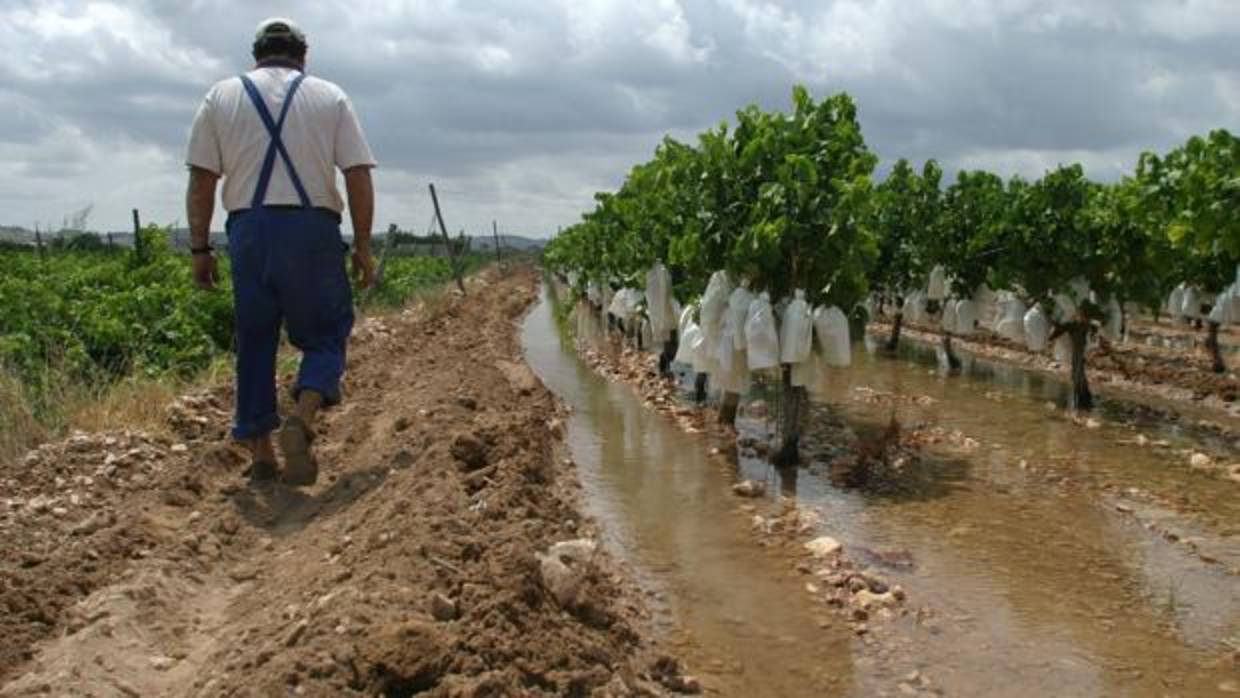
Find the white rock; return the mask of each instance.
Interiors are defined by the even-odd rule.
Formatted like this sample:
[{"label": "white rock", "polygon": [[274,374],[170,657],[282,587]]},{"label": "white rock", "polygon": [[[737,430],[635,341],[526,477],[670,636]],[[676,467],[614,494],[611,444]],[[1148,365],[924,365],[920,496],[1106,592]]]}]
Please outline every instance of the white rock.
[{"label": "white rock", "polygon": [[565,541],[554,544],[548,551],[548,555],[559,558],[570,564],[581,563],[587,563],[591,561],[597,549],[597,543],[590,539],[577,539],[575,540]]},{"label": "white rock", "polygon": [[592,562],[597,549],[597,543],[589,538],[559,542],[552,546],[546,555],[536,555],[540,568],[540,574],[544,585],[561,606],[572,606],[577,602],[584,574]]},{"label": "white rock", "polygon": [[1190,459],[1190,466],[1194,469],[1210,469],[1213,465],[1213,460],[1206,454],[1198,452],[1193,454]]},{"label": "white rock", "polygon": [[839,552],[842,548],[841,544],[833,538],[828,536],[823,536],[808,542],[804,544],[805,549],[815,556],[820,558],[829,556]]},{"label": "white rock", "polygon": [[765,483],[751,480],[745,480],[732,486],[732,491],[735,495],[746,498],[755,498],[762,497],[766,491]]},{"label": "white rock", "polygon": [[540,564],[540,573],[543,584],[561,606],[569,606],[575,601],[581,585],[581,576],[557,557],[539,555],[538,559]]},{"label": "white rock", "polygon": [[853,594],[853,603],[861,608],[868,610],[872,610],[882,608],[887,608],[896,605],[896,599],[891,592],[887,592],[880,594],[875,593],[867,589],[863,589]]}]

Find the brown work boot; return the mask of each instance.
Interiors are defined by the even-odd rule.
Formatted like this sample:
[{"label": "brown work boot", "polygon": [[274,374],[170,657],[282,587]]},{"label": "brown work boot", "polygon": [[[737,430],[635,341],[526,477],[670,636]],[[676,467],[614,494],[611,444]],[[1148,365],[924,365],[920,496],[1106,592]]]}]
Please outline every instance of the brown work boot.
[{"label": "brown work boot", "polygon": [[278,440],[284,459],[283,482],[289,485],[298,487],[312,485],[317,481],[318,466],[311,449],[314,434],[300,417],[294,415],[286,418],[278,436]]},{"label": "brown work boot", "polygon": [[246,474],[248,477],[250,485],[255,486],[259,486],[269,484],[275,482],[278,478],[278,472],[277,467],[274,462],[263,460],[254,460],[251,464]]}]

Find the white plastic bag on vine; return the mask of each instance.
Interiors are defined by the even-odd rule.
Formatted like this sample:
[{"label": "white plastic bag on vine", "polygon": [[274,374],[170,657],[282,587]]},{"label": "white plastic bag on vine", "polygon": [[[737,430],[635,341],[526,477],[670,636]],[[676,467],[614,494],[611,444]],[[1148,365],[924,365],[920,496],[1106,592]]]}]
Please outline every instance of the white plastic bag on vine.
[{"label": "white plastic bag on vine", "polygon": [[1227,324],[1228,318],[1227,308],[1228,296],[1225,292],[1218,297],[1206,319],[1208,322],[1216,324]]},{"label": "white plastic bag on vine", "polygon": [[711,276],[702,298],[700,317],[702,326],[710,328],[716,332],[722,330],[724,323],[724,316],[728,308],[732,287],[725,271],[717,271]]},{"label": "white plastic bag on vine", "polygon": [[808,359],[812,348],[813,334],[812,318],[809,306],[805,299],[805,291],[797,289],[794,293],[794,298],[787,306],[784,312],[780,338],[781,358],[782,363],[798,365]]},{"label": "white plastic bag on vine", "polygon": [[1020,299],[1012,296],[1002,302],[998,323],[996,327],[996,333],[1012,342],[1023,343],[1025,338],[1024,319],[1028,309]]},{"label": "white plastic bag on vine", "polygon": [[816,308],[813,313],[814,330],[821,348],[824,362],[829,366],[836,367],[848,367],[851,362],[851,344],[850,329],[847,317],[837,306]]},{"label": "white plastic bag on vine", "polygon": [[975,289],[972,297],[970,300],[979,306],[979,314],[980,308],[992,305],[996,303],[998,299],[998,294],[985,283],[982,283]]},{"label": "white plastic bag on vine", "polygon": [[717,363],[713,376],[715,385],[720,391],[741,394],[746,394],[750,390],[751,375],[747,365],[745,352],[732,350],[726,365],[722,362]]},{"label": "white plastic bag on vine", "polygon": [[1225,294],[1226,302],[1219,301],[1225,306],[1224,315],[1224,324],[1240,324],[1240,280]]},{"label": "white plastic bag on vine", "polygon": [[692,340],[691,347],[693,362],[693,368],[696,373],[714,374],[717,370],[717,364],[710,355],[705,335],[699,326],[697,331]]},{"label": "white plastic bag on vine", "polygon": [[1023,320],[1025,341],[1028,349],[1034,352],[1043,352],[1046,348],[1050,331],[1050,324],[1046,315],[1040,307],[1036,306],[1026,312]]},{"label": "white plastic bag on vine", "polygon": [[777,367],[780,362],[779,339],[773,311],[768,294],[764,292],[751,302],[745,323],[745,337],[747,345],[747,362],[751,371],[762,370]]},{"label": "white plastic bag on vine", "polygon": [[1072,351],[1071,339],[1067,333],[1061,335],[1056,339],[1053,349],[1054,359],[1061,364],[1067,364],[1071,361]]},{"label": "white plastic bag on vine", "polygon": [[1055,305],[1054,316],[1057,321],[1064,322],[1069,321],[1076,316],[1077,310],[1076,302],[1068,295],[1062,293],[1054,295],[1053,300]]},{"label": "white plastic bag on vine", "polygon": [[1180,284],[1170,294],[1166,308],[1167,312],[1172,319],[1177,321],[1183,318],[1183,301],[1186,288],[1186,284]]},{"label": "white plastic bag on vine", "polygon": [[952,333],[956,332],[957,322],[957,302],[953,300],[945,300],[942,304],[940,327],[942,331]]},{"label": "white plastic bag on vine", "polygon": [[676,318],[672,305],[672,282],[670,274],[666,267],[660,262],[656,262],[646,274],[646,284],[647,314],[650,321],[651,333],[654,341],[661,343],[666,342],[670,336],[670,332],[675,328]]},{"label": "white plastic bag on vine", "polygon": [[611,301],[607,308],[607,313],[623,319],[626,315],[626,289],[622,289],[611,296]]},{"label": "white plastic bag on vine", "polygon": [[1198,319],[1201,315],[1201,301],[1197,289],[1191,286],[1187,286],[1184,290],[1182,297],[1182,304],[1180,314],[1181,317],[1192,319]]},{"label": "white plastic bag on vine", "polygon": [[730,294],[724,321],[725,329],[733,337],[735,350],[744,350],[747,344],[745,333],[745,327],[749,312],[749,307],[754,299],[753,294],[742,285],[735,288]]},{"label": "white plastic bag on vine", "polygon": [[925,302],[924,293],[920,291],[915,291],[906,297],[904,304],[901,310],[904,320],[909,322],[920,323],[922,314],[924,314]]},{"label": "white plastic bag on vine", "polygon": [[610,313],[627,322],[635,316],[644,298],[643,292],[630,288],[623,288],[615,294],[608,309]]},{"label": "white plastic bag on vine", "polygon": [[602,306],[604,298],[602,290],[597,282],[590,281],[587,285],[586,295],[589,302],[596,306]]},{"label": "white plastic bag on vine", "polygon": [[696,347],[701,336],[701,331],[698,323],[694,320],[695,306],[691,304],[681,312],[679,326],[679,336],[678,351],[673,361],[686,364],[696,364],[695,358]]},{"label": "white plastic bag on vine", "polygon": [[955,304],[956,317],[955,326],[955,332],[960,335],[965,336],[969,336],[974,333],[978,319],[978,305],[974,301],[968,300],[962,300]]},{"label": "white plastic bag on vine", "polygon": [[941,301],[945,299],[947,295],[947,277],[946,270],[941,266],[935,266],[930,272],[926,294],[928,300],[935,301]]},{"label": "white plastic bag on vine", "polygon": [[726,372],[732,370],[739,352],[734,347],[734,340],[729,328],[724,328],[718,336],[709,338],[707,351],[720,370]]},{"label": "white plastic bag on vine", "polygon": [[678,331],[682,338],[689,328],[691,324],[696,325],[695,314],[697,310],[697,305],[692,303],[683,308],[678,314],[679,319],[678,326]]},{"label": "white plastic bag on vine", "polygon": [[1123,312],[1120,304],[1115,297],[1110,297],[1105,304],[1101,304],[1104,310],[1105,318],[1101,326],[1101,335],[1111,342],[1118,342],[1122,340],[1123,326]]},{"label": "white plastic bag on vine", "polygon": [[1054,296],[1055,308],[1055,318],[1062,322],[1073,321],[1078,314],[1079,304],[1092,296],[1086,279],[1077,277],[1070,282],[1067,290]]},{"label": "white plastic bag on vine", "polygon": [[918,324],[925,324],[928,318],[927,305],[928,301],[927,294],[923,291],[917,291],[913,297],[913,308],[912,321]]},{"label": "white plastic bag on vine", "polygon": [[[719,329],[718,335],[711,338],[710,350],[712,358],[719,367],[719,371],[729,374],[747,367],[745,325],[749,305],[754,299],[747,289],[741,286],[729,290],[726,275],[718,271],[711,280],[721,279],[722,283],[717,285],[715,303],[718,307],[719,315],[718,319]],[[717,382],[723,388],[723,382]],[[731,383],[742,382],[738,380]]]},{"label": "white plastic bag on vine", "polygon": [[877,316],[877,310],[878,304],[874,295],[870,294],[858,306],[864,313],[864,321],[867,323],[874,321]]}]

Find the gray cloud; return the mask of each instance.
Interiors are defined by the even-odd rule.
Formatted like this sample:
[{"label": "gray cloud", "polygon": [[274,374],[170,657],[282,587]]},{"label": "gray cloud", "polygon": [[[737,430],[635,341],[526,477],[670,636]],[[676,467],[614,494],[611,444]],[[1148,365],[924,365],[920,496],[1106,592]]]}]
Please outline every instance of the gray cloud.
[{"label": "gray cloud", "polygon": [[[686,139],[751,102],[770,108],[786,106],[791,86],[800,81],[820,95],[847,89],[858,101],[867,141],[884,160],[937,157],[949,168],[983,167],[1032,177],[1062,161],[1079,160],[1098,178],[1114,178],[1131,166],[1141,149],[1166,149],[1193,134],[1234,123],[1240,104],[1240,74],[1233,45],[1240,34],[1240,5],[1229,0],[870,0],[679,0],[518,2],[421,0],[377,3],[299,2],[296,16],[310,34],[312,71],[341,84],[353,97],[379,158],[379,220],[420,228],[430,213],[424,185],[434,180],[444,194],[452,226],[483,230],[496,217],[509,231],[545,234],[574,221],[595,190],[616,187],[631,164],[647,158],[666,132]],[[250,29],[276,6],[235,0],[71,2],[11,0],[0,9],[0,202],[4,224],[54,220],[93,201],[99,227],[123,228],[134,205],[154,220],[181,220],[182,152],[191,114],[209,84],[247,67]]]}]

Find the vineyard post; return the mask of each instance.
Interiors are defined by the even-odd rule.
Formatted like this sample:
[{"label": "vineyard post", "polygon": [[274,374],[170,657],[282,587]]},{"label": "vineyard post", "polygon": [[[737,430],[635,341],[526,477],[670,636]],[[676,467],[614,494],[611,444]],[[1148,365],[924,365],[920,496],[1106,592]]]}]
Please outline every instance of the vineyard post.
[{"label": "vineyard post", "polygon": [[885,348],[889,352],[893,353],[898,350],[901,334],[903,322],[903,309],[902,299],[898,298],[895,301],[897,310],[894,314],[892,330]]},{"label": "vineyard post", "polygon": [[135,255],[139,263],[144,262],[144,257],[139,211],[136,207],[132,211],[134,231],[134,249]]},{"label": "vineyard post", "polygon": [[456,258],[452,243],[448,233],[443,219],[434,184],[430,182],[429,187],[434,209],[435,217],[445,244],[458,288],[463,296],[466,292],[465,287],[463,283],[462,272]]},{"label": "vineyard post", "polygon": [[944,330],[942,333],[941,344],[949,370],[956,373],[962,369],[962,363],[957,354],[955,353],[952,342],[952,332]]},{"label": "vineyard post", "polygon": [[500,248],[500,239],[498,235],[497,221],[493,220],[493,231],[497,263],[502,271],[502,265],[503,263]]},{"label": "vineyard post", "polygon": [[1226,364],[1222,356],[1219,338],[1219,334],[1221,326],[1219,322],[1208,321],[1208,327],[1205,345],[1209,353],[1213,372],[1221,374],[1227,372]]},{"label": "vineyard post", "polygon": [[740,398],[739,392],[726,391],[723,395],[718,414],[718,422],[724,425],[735,426],[739,406]]},{"label": "vineyard post", "polygon": [[374,288],[379,289],[383,284],[388,256],[390,249],[394,244],[395,234],[398,230],[395,223],[391,223],[383,242],[383,246],[379,261],[375,279]]},{"label": "vineyard post", "polygon": [[780,397],[777,401],[780,407],[778,419],[780,438],[780,447],[772,459],[772,463],[778,467],[788,467],[796,464],[799,460],[799,444],[801,436],[802,424],[807,404],[807,392],[805,388],[793,386],[791,378],[791,365],[783,364]]}]

